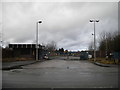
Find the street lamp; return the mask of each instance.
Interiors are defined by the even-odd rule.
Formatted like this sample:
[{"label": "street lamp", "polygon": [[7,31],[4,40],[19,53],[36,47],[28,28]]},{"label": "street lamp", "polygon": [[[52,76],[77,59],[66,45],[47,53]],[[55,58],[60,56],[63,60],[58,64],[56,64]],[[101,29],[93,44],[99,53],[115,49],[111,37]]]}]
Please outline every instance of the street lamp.
[{"label": "street lamp", "polygon": [[36,60],[38,60],[38,46],[39,48],[38,43],[38,28],[39,30],[38,25],[40,23],[42,23],[42,21],[38,21],[36,24]]},{"label": "street lamp", "polygon": [[94,22],[94,63],[96,60],[96,36],[95,27],[95,23],[100,21],[98,20],[93,19],[91,20],[90,21],[90,22]]}]

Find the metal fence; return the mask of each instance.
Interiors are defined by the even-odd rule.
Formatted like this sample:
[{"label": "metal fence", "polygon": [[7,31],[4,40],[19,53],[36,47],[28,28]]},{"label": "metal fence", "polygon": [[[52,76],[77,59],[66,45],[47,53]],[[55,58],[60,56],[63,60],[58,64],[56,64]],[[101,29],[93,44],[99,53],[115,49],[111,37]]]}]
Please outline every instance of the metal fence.
[{"label": "metal fence", "polygon": [[113,55],[113,59],[118,60],[120,60],[120,52],[114,52]]}]

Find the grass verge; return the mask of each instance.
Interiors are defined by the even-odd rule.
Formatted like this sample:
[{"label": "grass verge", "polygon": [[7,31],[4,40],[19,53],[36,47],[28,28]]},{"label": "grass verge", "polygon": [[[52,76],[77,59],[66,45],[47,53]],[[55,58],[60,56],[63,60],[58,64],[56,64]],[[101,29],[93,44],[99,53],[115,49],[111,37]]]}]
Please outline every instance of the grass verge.
[{"label": "grass verge", "polygon": [[[120,64],[120,60],[115,60],[113,59],[109,60],[111,59],[106,60],[105,58],[96,58],[96,61],[103,64]],[[90,59],[89,60],[89,61],[94,62],[94,58]]]}]

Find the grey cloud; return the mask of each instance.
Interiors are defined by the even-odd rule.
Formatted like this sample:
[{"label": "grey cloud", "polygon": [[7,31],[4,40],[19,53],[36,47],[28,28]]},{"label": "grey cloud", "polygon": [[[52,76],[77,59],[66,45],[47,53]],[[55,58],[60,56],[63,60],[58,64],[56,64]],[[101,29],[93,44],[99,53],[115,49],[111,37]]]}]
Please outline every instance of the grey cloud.
[{"label": "grey cloud", "polygon": [[93,23],[89,23],[89,19],[100,19],[100,22],[96,24],[96,28],[97,36],[98,37],[100,33],[104,31],[111,32],[114,30],[117,30],[117,24],[118,20],[117,11],[117,3],[95,3],[67,2],[49,2],[51,3],[45,2],[36,3],[32,2],[17,3],[13,2],[9,3],[5,2],[7,3],[3,3],[3,31],[4,35],[3,37],[4,41],[7,41],[11,43],[22,42],[26,42],[35,43],[36,26],[36,22],[41,19],[43,23],[39,24],[39,43],[48,43],[49,41],[53,41],[57,42],[58,47],[61,47],[72,50],[80,49],[78,50],[87,49],[89,44],[93,39],[93,36],[91,35],[93,32]]}]

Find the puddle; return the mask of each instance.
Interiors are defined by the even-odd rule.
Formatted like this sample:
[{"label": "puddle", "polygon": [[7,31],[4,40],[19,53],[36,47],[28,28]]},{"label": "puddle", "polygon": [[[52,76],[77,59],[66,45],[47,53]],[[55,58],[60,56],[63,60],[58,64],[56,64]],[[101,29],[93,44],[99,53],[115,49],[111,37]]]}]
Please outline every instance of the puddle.
[{"label": "puddle", "polygon": [[21,72],[22,69],[14,69],[9,71],[14,72],[18,73]]}]

